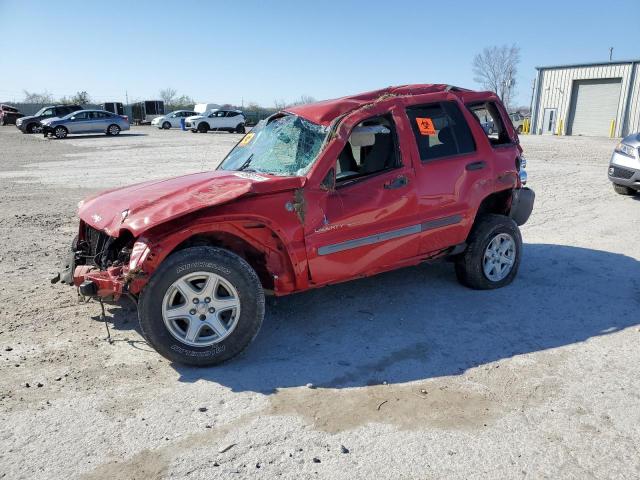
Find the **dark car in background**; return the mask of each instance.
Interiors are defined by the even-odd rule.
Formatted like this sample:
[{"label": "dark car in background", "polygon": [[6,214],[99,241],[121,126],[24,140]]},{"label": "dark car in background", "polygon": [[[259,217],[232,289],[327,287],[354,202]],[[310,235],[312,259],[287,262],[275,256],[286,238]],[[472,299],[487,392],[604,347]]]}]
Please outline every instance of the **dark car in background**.
[{"label": "dark car in background", "polygon": [[58,105],[54,106],[48,106],[41,109],[35,114],[31,116],[27,116],[17,119],[16,124],[15,122],[17,128],[24,133],[37,133],[41,131],[42,127],[41,122],[42,120],[54,117],[63,117],[75,111],[81,110],[83,108],[78,105]]},{"label": "dark car in background", "polygon": [[17,108],[2,104],[0,104],[0,125],[4,125],[15,124],[18,118],[20,118],[24,116]]}]

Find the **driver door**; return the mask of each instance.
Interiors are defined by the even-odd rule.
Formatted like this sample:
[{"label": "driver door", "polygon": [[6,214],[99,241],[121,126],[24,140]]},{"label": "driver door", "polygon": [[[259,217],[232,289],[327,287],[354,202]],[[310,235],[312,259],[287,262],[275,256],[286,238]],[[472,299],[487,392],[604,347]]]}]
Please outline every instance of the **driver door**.
[{"label": "driver door", "polygon": [[369,139],[357,140],[354,129],[335,164],[336,188],[319,194],[317,200],[310,198],[307,204],[316,211],[306,218],[319,220],[305,226],[305,239],[312,284],[336,283],[360,275],[370,275],[389,268],[417,255],[419,225],[416,225],[416,198],[414,186],[414,173],[411,167],[409,154],[401,150],[396,121],[402,119],[390,114],[386,114],[358,122],[354,127],[374,127],[375,134],[367,133]]},{"label": "driver door", "polygon": [[66,123],[66,125],[70,133],[85,133],[91,129],[91,122],[88,116],[88,112],[81,112],[75,114],[70,117],[70,122]]}]

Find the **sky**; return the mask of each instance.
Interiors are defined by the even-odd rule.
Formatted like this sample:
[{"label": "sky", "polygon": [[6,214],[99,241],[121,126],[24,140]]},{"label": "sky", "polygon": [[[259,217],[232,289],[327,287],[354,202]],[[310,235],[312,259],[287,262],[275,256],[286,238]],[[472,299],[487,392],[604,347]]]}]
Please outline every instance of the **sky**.
[{"label": "sky", "polygon": [[160,89],[170,87],[200,102],[273,105],[275,101],[291,102],[304,94],[319,99],[333,98],[394,85],[413,83],[446,83],[473,89],[481,88],[474,80],[471,61],[484,47],[516,44],[522,49],[517,78],[516,105],[529,105],[536,66],[609,60],[609,47],[614,47],[613,60],[640,58],[640,29],[628,12],[638,12],[638,0],[599,2],[591,1],[537,0],[533,2],[471,1],[444,2],[414,1],[266,1],[142,0],[78,1],[0,0],[0,63],[1,67],[0,100],[21,101],[25,91],[48,92],[58,98],[86,90],[95,102],[158,99]]}]

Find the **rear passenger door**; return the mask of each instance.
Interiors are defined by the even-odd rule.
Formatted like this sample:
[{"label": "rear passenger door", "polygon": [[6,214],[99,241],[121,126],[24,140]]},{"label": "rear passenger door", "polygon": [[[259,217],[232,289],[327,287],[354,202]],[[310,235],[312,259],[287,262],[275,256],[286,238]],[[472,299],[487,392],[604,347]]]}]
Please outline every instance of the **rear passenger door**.
[{"label": "rear passenger door", "polygon": [[416,180],[417,208],[421,229],[419,247],[420,254],[434,253],[454,245],[464,242],[475,217],[475,211],[471,207],[479,195],[482,199],[491,190],[492,165],[489,158],[485,158],[480,154],[465,115],[472,119],[471,115],[463,110],[457,102],[453,100],[421,105],[410,105],[405,109],[413,131]]}]

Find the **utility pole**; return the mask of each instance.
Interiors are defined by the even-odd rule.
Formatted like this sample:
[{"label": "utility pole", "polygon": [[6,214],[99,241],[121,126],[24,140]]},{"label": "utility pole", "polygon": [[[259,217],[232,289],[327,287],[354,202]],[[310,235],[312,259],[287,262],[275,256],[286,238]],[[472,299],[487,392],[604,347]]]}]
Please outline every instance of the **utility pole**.
[{"label": "utility pole", "polygon": [[536,83],[536,79],[535,77],[532,81],[532,87],[531,85],[532,90],[531,97],[529,113],[531,116],[532,112],[534,98],[534,95]]},{"label": "utility pole", "polygon": [[614,47],[609,47],[609,62],[613,61],[612,60],[612,58]]},{"label": "utility pole", "polygon": [[127,106],[129,104],[128,95],[128,91],[125,91],[126,102]]}]

